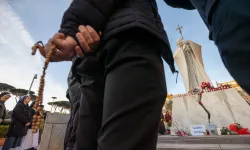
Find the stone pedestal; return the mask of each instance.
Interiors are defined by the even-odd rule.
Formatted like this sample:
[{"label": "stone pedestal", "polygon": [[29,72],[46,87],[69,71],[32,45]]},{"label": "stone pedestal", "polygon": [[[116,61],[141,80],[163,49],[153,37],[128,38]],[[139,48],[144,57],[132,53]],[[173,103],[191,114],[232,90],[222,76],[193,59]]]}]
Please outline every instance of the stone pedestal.
[{"label": "stone pedestal", "polygon": [[48,115],[47,113],[47,117],[46,119],[44,128],[41,141],[39,148],[39,150],[64,150],[64,139],[68,121],[70,117],[70,115],[66,114],[49,113]]},{"label": "stone pedestal", "polygon": [[250,136],[248,135],[244,136],[234,135],[227,135],[225,136],[209,136],[191,137],[187,137],[167,136],[160,136],[158,139],[157,150],[212,150],[210,149],[217,150],[249,150],[250,148]]}]

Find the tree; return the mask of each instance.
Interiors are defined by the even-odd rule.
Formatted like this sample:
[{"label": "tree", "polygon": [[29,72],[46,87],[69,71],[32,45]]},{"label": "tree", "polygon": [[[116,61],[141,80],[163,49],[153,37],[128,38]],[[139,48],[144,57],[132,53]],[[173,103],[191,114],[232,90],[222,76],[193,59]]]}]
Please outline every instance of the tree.
[{"label": "tree", "polygon": [[[6,83],[0,83],[0,92],[6,91],[11,93],[11,94],[15,96],[16,102],[17,102],[19,98],[20,100],[20,96],[21,97],[28,94],[28,90],[24,89],[22,89],[18,88],[18,89],[13,86]],[[30,91],[29,94],[32,101],[36,100],[37,96],[36,96],[34,91]]]},{"label": "tree", "polygon": [[[28,94],[28,90],[24,89],[12,89],[10,90],[11,94],[15,95],[16,103],[18,100],[19,99],[23,96]],[[35,100],[37,96],[33,94],[35,94],[35,92],[31,91],[29,93],[32,101],[34,101]]]},{"label": "tree", "polygon": [[[57,109],[57,105],[54,104],[54,102],[48,102],[47,104],[51,106],[53,109],[54,107],[54,113]],[[52,110],[51,109],[51,111],[52,111]]]},{"label": "tree", "polygon": [[69,101],[56,101],[54,102],[49,102],[48,105],[52,106],[54,109],[54,113],[58,107],[59,108],[61,109],[59,110],[60,112],[61,113],[66,110],[70,111],[71,105]]},{"label": "tree", "polygon": [[166,105],[166,110],[171,111],[172,111],[172,107],[173,101],[171,100],[169,100]]},{"label": "tree", "polygon": [[0,92],[5,91],[10,91],[11,89],[15,89],[15,87],[11,85],[4,83],[0,83]]},{"label": "tree", "polygon": [[37,97],[36,95],[31,95],[30,93],[31,101],[35,101]]}]

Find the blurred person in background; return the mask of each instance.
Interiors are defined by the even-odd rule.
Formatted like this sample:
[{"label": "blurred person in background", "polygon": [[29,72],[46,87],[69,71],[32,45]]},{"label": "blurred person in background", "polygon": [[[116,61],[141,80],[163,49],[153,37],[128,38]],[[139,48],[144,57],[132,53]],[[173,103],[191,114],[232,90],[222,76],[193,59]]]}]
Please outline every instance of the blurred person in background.
[{"label": "blurred person in background", "polygon": [[2,150],[8,150],[12,148],[16,148],[20,146],[21,146],[22,140],[23,138],[26,134],[26,128],[30,126],[31,124],[29,116],[30,109],[28,105],[30,101],[30,97],[28,96],[22,96],[14,108],[11,117],[11,123],[8,130],[7,137],[3,146]]},{"label": "blurred person in background", "polygon": [[7,114],[6,107],[5,108],[5,103],[11,96],[9,92],[2,92],[0,95],[0,123],[1,125],[4,121]]},{"label": "blurred person in background", "polygon": [[161,118],[159,126],[159,132],[162,136],[163,135],[166,133],[166,130],[164,122],[164,116],[165,115],[161,114]]},{"label": "blurred person in background", "polygon": [[21,150],[31,150],[36,149],[34,148],[38,146],[38,144],[39,132],[35,133],[32,132],[32,125],[33,115],[35,115],[37,111],[35,107],[34,108],[35,104],[35,101],[33,101],[29,107],[29,112],[28,116],[31,124],[27,127],[26,126],[27,130],[27,133],[25,137],[23,138],[22,143],[20,147]]}]

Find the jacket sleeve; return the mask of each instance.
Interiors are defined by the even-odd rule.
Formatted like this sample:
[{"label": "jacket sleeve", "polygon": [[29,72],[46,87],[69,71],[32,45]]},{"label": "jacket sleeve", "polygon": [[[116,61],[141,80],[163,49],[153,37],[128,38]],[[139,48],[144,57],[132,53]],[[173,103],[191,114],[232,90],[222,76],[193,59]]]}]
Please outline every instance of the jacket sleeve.
[{"label": "jacket sleeve", "polygon": [[78,30],[78,26],[81,25],[89,25],[95,29],[97,31],[101,31],[107,20],[114,10],[122,4],[125,0],[73,0],[73,1],[70,6],[65,12],[62,20],[61,27],[59,31],[65,34],[70,36],[75,37],[76,34]]},{"label": "jacket sleeve", "polygon": [[13,111],[13,115],[14,119],[15,119],[25,124],[29,122],[28,116],[26,116],[24,110],[21,105],[22,104],[17,104]]},{"label": "jacket sleeve", "polygon": [[166,4],[170,6],[171,7],[177,8],[181,8],[189,10],[191,10],[195,9],[195,8],[190,1],[191,0],[164,0]]},{"label": "jacket sleeve", "polygon": [[4,106],[2,105],[0,105],[0,118],[4,117]]}]

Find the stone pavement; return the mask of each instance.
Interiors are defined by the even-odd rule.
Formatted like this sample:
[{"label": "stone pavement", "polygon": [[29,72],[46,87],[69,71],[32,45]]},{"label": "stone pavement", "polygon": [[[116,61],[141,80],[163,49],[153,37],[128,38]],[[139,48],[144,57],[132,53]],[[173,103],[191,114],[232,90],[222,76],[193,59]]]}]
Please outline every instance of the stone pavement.
[{"label": "stone pavement", "polygon": [[250,144],[167,144],[161,143],[157,146],[157,150],[250,150]]},{"label": "stone pavement", "polygon": [[196,137],[186,137],[166,136],[159,136],[157,147],[157,150],[250,150],[250,136],[238,136],[236,135],[232,136],[228,135],[226,136],[216,136]]},{"label": "stone pavement", "polygon": [[[226,135],[228,136],[217,136],[197,137],[187,137],[167,136],[159,136],[158,140],[157,149],[158,150],[250,150],[250,135],[242,136],[233,135],[235,136]],[[0,150],[2,149],[0,146]]]}]

